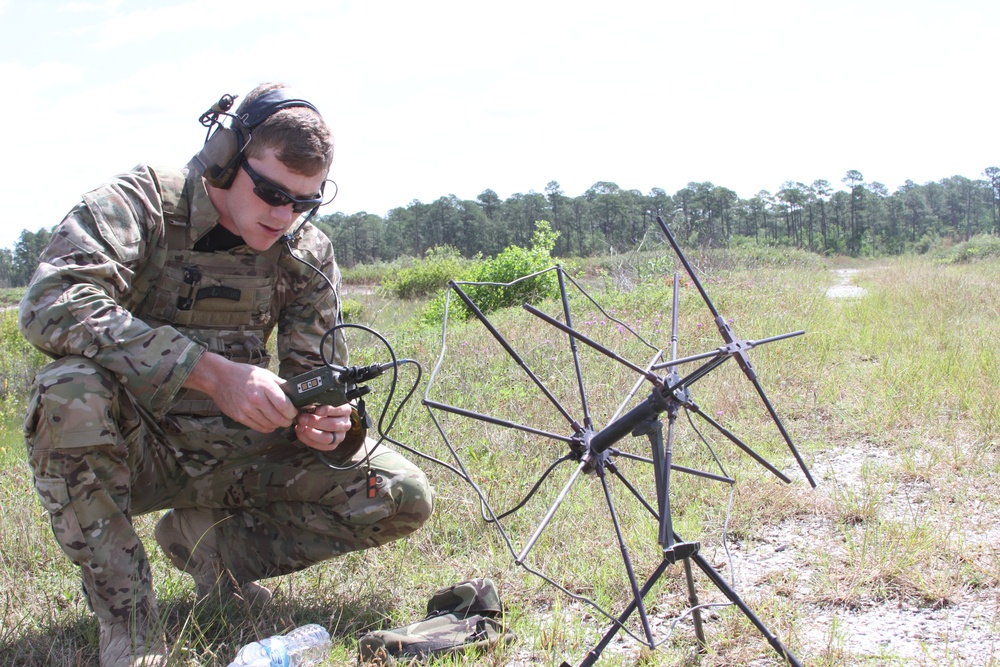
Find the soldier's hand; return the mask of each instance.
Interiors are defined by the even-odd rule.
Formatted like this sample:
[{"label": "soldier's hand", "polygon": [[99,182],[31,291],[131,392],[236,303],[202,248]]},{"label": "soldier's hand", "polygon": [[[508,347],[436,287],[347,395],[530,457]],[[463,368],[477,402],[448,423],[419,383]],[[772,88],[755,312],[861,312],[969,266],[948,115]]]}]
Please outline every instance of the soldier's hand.
[{"label": "soldier's hand", "polygon": [[352,427],[350,416],[352,409],[351,405],[345,404],[338,406],[321,405],[316,407],[314,411],[300,413],[296,422],[295,431],[299,440],[310,447],[324,451],[331,451],[336,449],[339,444],[343,442],[346,434]]},{"label": "soldier's hand", "polygon": [[281,388],[282,379],[270,371],[250,365],[233,362],[215,354],[207,353],[202,355],[184,385],[203,392],[212,397],[223,413],[240,423],[254,430],[265,433],[290,426],[298,412]]}]

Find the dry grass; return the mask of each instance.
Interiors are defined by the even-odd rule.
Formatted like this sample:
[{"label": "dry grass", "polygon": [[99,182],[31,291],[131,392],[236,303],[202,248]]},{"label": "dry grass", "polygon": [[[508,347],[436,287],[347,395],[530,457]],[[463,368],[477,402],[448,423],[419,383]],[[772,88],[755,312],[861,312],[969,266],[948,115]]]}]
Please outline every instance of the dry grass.
[{"label": "dry grass", "polygon": [[[1000,262],[947,267],[909,258],[860,267],[853,281],[869,291],[860,299],[828,299],[824,290],[837,282],[826,266],[798,264],[775,268],[726,268],[703,276],[710,295],[738,334],[753,339],[805,328],[808,334],[750,352],[761,381],[817,480],[818,488],[810,489],[751,387],[730,363],[697,383],[693,394],[700,407],[781,468],[794,482],[786,486],[702,422],[727,472],[737,480],[728,523],[729,487],[677,473],[671,495],[678,534],[701,541],[703,556],[736,583],[741,596],[805,665],[999,665],[1000,507],[997,497],[1000,432],[998,301]],[[433,589],[476,575],[497,581],[519,642],[487,657],[454,659],[440,664],[549,665],[580,661],[598,640],[607,620],[517,566],[497,530],[483,525],[479,505],[469,486],[441,467],[425,463],[437,491],[437,511],[425,528],[408,541],[347,557],[277,581],[279,597],[264,613],[211,614],[192,607],[193,584],[150,549],[160,604],[176,643],[176,665],[223,665],[248,640],[312,621],[328,625],[337,639],[329,665],[352,664],[355,638],[367,629],[399,626],[420,617]],[[0,665],[96,665],[96,625],[85,608],[74,570],[54,544],[29,480],[17,431],[17,396],[9,396],[0,455],[0,615]],[[618,613],[628,601],[627,586],[597,479],[587,475],[575,485],[528,560],[569,590]],[[435,382],[436,399],[565,434],[566,422],[476,324],[449,328],[448,355]],[[511,506],[566,445],[450,416],[443,425],[467,467],[499,509]],[[578,405],[565,338],[520,311],[497,314],[495,324],[565,405]],[[727,606],[706,612],[707,652],[698,658],[701,665],[778,665],[778,656],[740,612]],[[631,290],[598,294],[608,313],[635,328],[657,346],[669,346],[669,275],[656,274]],[[419,330],[394,319],[392,306],[376,293],[352,296],[365,304],[365,320],[389,336],[398,356],[418,359],[429,373],[439,353],[440,331]],[[695,645],[691,621],[685,618],[657,651],[642,651],[635,641],[616,639],[603,653],[599,665],[690,665]],[[595,424],[602,425],[614,412],[635,376],[590,351],[581,353]],[[659,561],[649,514],[616,485],[612,492],[642,577]],[[712,349],[720,344],[713,323],[687,280],[681,298],[681,356]],[[582,300],[573,300],[575,325],[641,365],[652,355]],[[666,638],[673,619],[688,607],[682,569],[674,566],[650,596],[649,608],[658,639]],[[449,456],[427,412],[414,401],[404,410],[394,434],[406,443],[438,457]],[[567,479],[573,464],[563,464],[533,502],[507,523],[518,547],[531,534]],[[676,426],[675,464],[714,470],[714,460],[682,414]],[[622,469],[648,492],[651,481],[640,465],[622,461]],[[700,573],[695,573],[702,602],[724,601]],[[382,353],[353,340],[358,363]],[[641,437],[619,445],[640,454],[649,446]],[[136,520],[140,533],[149,538],[155,515]],[[385,391],[374,380],[373,403]]]}]

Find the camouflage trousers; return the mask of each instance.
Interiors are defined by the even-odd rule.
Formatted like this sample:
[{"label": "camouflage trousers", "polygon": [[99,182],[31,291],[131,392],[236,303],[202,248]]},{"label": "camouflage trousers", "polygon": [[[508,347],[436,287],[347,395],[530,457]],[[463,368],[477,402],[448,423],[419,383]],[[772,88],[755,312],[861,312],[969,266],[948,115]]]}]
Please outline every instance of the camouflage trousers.
[{"label": "camouflage trousers", "polygon": [[424,523],[432,511],[432,493],[424,474],[401,455],[380,445],[369,460],[375,483],[374,497],[368,498],[369,473],[366,464],[349,471],[335,471],[317,459],[313,451],[296,441],[292,429],[268,434],[257,433],[225,417],[166,416],[158,421],[135,403],[113,374],[83,357],[66,357],[43,368],[37,375],[24,428],[37,492],[50,515],[54,535],[66,554],[79,566],[91,607],[101,620],[135,622],[157,615],[149,565],[143,544],[132,526],[131,517],[163,509],[208,508],[216,514],[218,547],[225,565],[241,583],[297,571],[340,554],[378,546],[410,534]]}]

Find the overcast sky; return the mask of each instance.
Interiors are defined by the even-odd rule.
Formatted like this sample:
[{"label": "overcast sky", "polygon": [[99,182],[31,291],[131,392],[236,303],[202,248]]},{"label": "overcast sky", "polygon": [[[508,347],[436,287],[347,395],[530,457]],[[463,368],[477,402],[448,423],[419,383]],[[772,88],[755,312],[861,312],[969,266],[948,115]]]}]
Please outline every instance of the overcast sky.
[{"label": "overcast sky", "polygon": [[335,133],[336,155],[332,174],[341,193],[324,211],[385,213],[393,208],[450,194],[469,200],[489,187],[504,198],[559,182],[565,194],[576,197],[597,181],[613,181],[624,189],[676,191],[692,181],[710,181],[748,197],[763,189],[775,192],[784,181],[828,180],[836,186],[851,168],[893,190],[908,179],[921,183],[955,175],[981,179],[983,168],[1000,163],[996,50],[1000,3],[995,0],[904,1],[686,0],[545,1],[245,0],[238,2],[0,0],[0,77],[7,94],[0,107],[5,136],[0,181],[7,220],[0,233],[0,247],[12,247],[22,231],[55,225],[86,191],[140,162],[182,166],[205,139],[197,118],[224,93],[242,94],[261,81],[284,80],[320,108]]}]

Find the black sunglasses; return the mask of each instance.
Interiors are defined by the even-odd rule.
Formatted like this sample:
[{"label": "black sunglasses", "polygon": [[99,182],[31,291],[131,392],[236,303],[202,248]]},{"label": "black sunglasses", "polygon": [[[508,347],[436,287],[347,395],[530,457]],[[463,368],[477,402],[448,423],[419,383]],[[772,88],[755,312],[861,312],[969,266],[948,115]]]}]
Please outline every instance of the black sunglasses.
[{"label": "black sunglasses", "polygon": [[302,213],[314,209],[323,203],[323,186],[321,192],[311,198],[298,198],[294,197],[272,182],[255,172],[249,164],[246,159],[241,159],[241,165],[251,179],[254,185],[253,191],[262,201],[273,207],[278,207],[292,204],[292,210],[296,213]]}]

